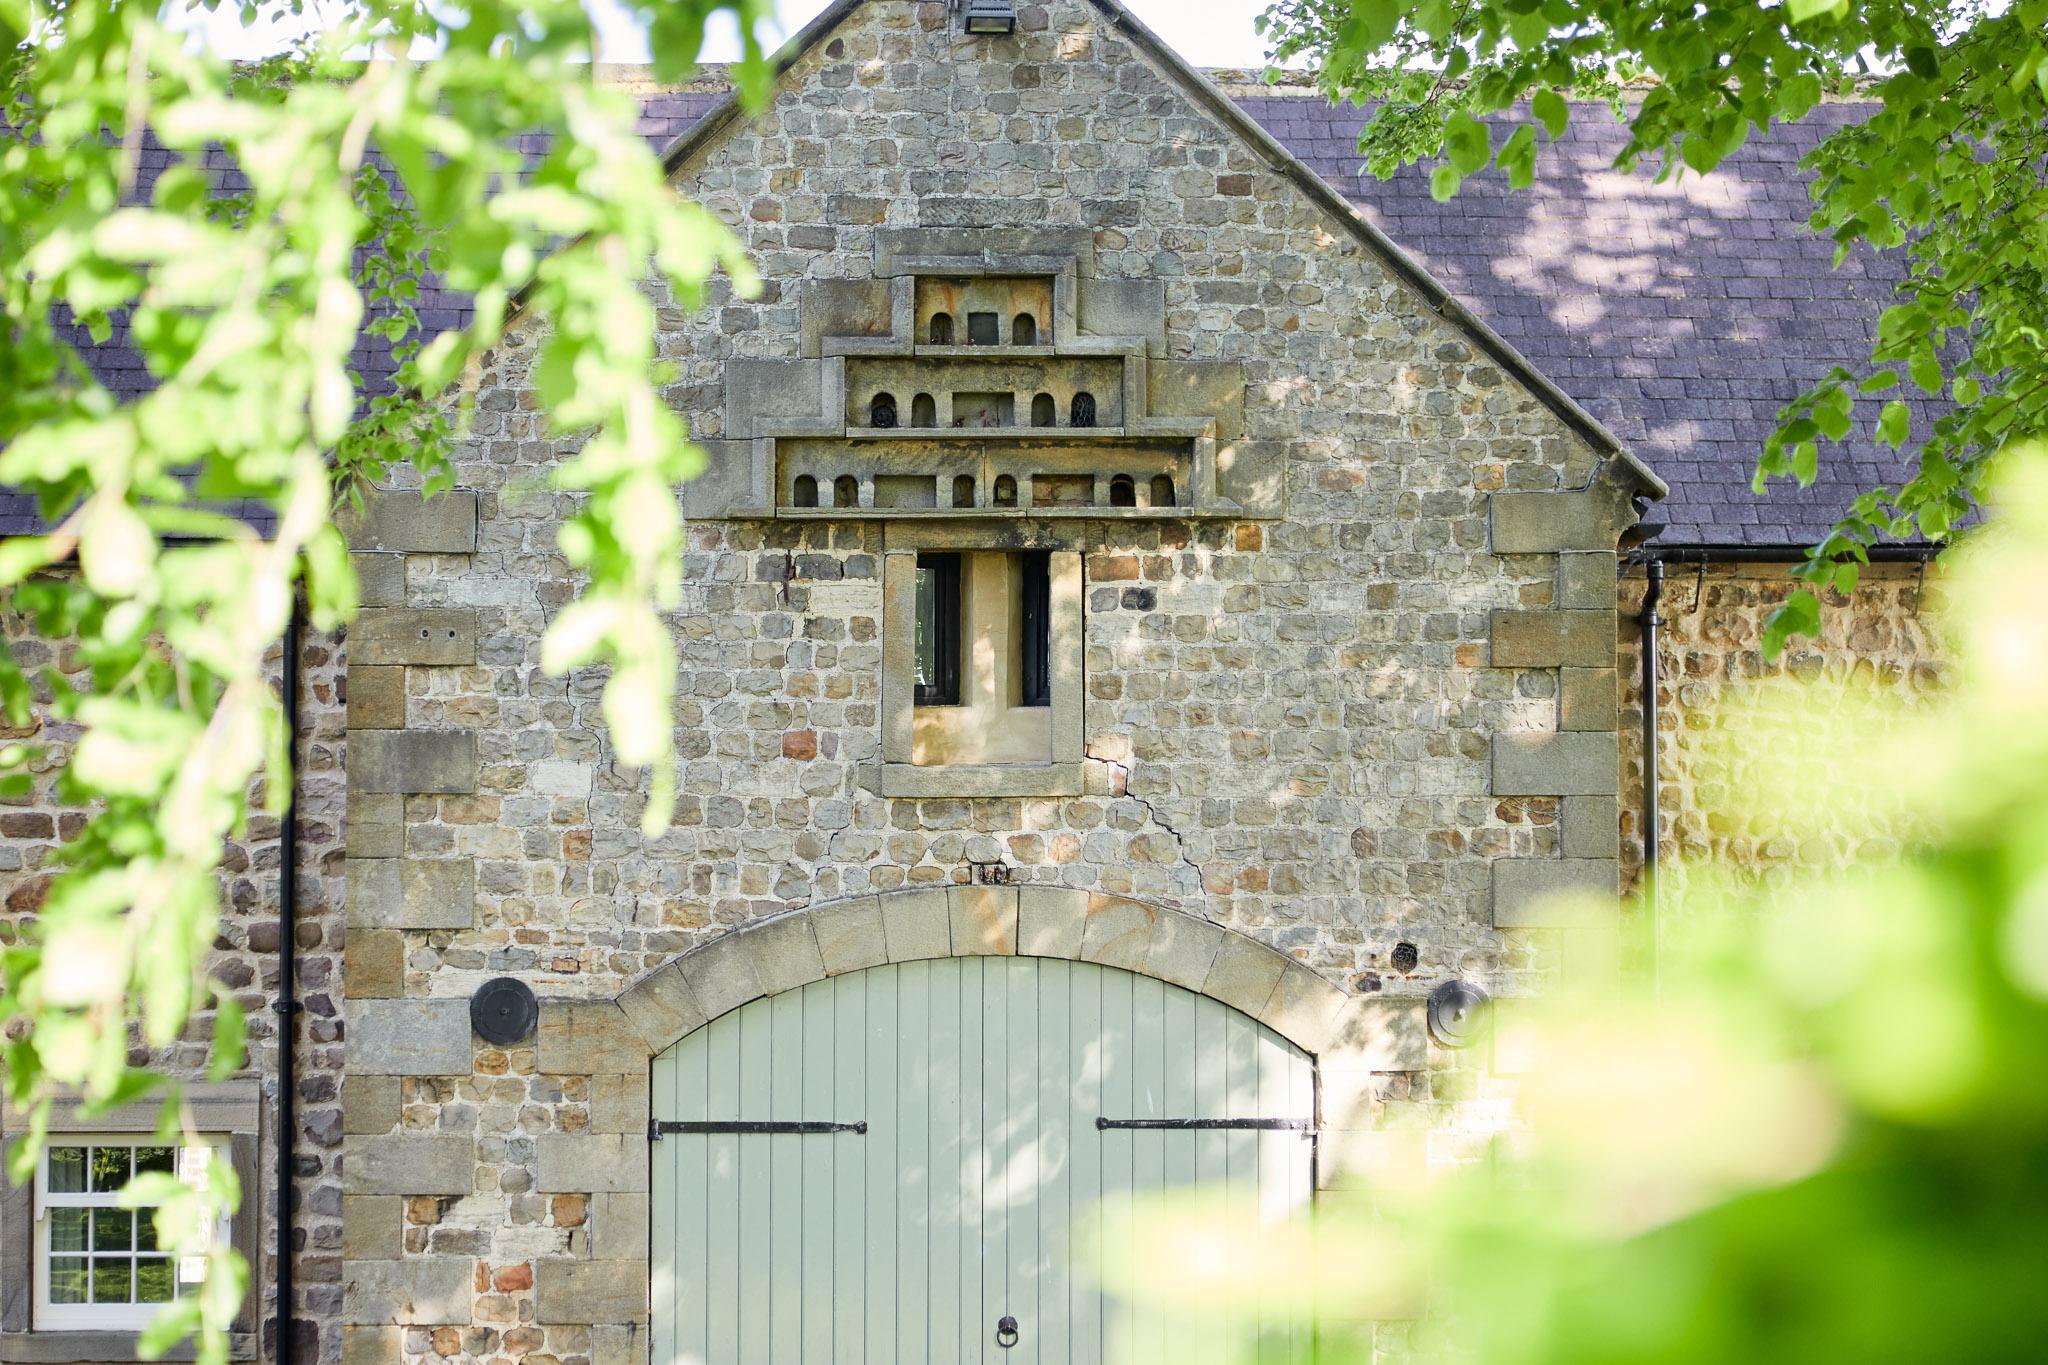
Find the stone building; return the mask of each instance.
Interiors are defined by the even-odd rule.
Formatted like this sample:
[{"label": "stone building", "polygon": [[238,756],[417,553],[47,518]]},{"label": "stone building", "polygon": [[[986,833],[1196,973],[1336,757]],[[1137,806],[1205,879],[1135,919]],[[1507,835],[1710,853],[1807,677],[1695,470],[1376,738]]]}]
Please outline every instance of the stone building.
[{"label": "stone building", "polygon": [[[1354,121],[1313,97],[1193,72],[1111,0],[1023,5],[1008,34],[970,35],[945,4],[840,0],[796,40],[773,103],[751,115],[702,90],[646,94],[679,188],[734,225],[768,284],[760,298],[661,311],[661,351],[712,466],[681,493],[691,519],[676,726],[682,801],[660,838],[639,834],[645,780],[612,762],[593,676],[546,677],[538,639],[577,586],[554,544],[562,504],[536,478],[571,445],[542,438],[525,380],[537,329],[523,319],[466,382],[479,402],[453,494],[379,493],[351,528],[365,609],[344,640],[303,640],[297,866],[261,824],[230,855],[220,974],[258,1013],[279,983],[279,876],[294,879],[297,1019],[289,1328],[276,1330],[276,1035],[260,1037],[255,1073],[205,1096],[211,1121],[250,1165],[248,1355],[302,1361],[958,1361],[1010,1337],[1043,1360],[1101,1360],[1105,1305],[1063,1270],[1074,1210],[1135,1191],[1208,1180],[1263,1211],[1469,1155],[1492,1111],[1459,1017],[1427,1001],[1455,982],[1522,996],[1608,930],[1642,830],[1634,610],[1644,551],[1703,565],[1669,572],[1666,704],[1693,705],[1758,671],[1754,641],[1777,571],[1738,564],[1810,541],[1848,481],[1786,503],[1745,494],[1759,421],[1862,335],[1868,279],[1810,268],[1791,161],[1766,144],[1735,159],[1725,184],[1601,180],[1601,135],[1578,132],[1559,151],[1568,176],[1525,199],[1479,183],[1449,206],[1357,177]],[[0,1360],[119,1360],[133,1316],[59,1313],[44,1219],[49,1180],[0,1200]],[[1906,566],[1809,657],[1920,686],[1935,667]],[[1798,854],[1702,817],[1682,719],[1667,711],[1665,847],[1765,862]],[[47,784],[0,814],[8,917],[31,917],[66,822]],[[116,1147],[133,1115],[91,1126]]]}]

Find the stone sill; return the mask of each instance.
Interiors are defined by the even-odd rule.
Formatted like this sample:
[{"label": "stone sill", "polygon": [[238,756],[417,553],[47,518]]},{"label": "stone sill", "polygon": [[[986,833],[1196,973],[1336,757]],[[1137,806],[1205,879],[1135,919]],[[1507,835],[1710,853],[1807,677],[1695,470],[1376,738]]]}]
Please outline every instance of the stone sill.
[{"label": "stone sill", "polygon": [[1179,433],[1132,433],[1125,426],[1109,425],[1092,427],[1008,425],[991,427],[901,427],[847,426],[843,436],[850,441],[906,440],[928,442],[960,442],[984,444],[994,441],[1043,441],[1067,444],[1086,444],[1101,440],[1121,440],[1132,438],[1154,442],[1175,437]]},{"label": "stone sill", "polygon": [[[33,1362],[37,1365],[95,1365],[100,1362],[125,1362],[137,1360],[138,1332],[113,1330],[92,1331],[0,1332],[0,1362]],[[229,1358],[237,1361],[256,1360],[255,1334],[238,1332],[229,1335]],[[189,1340],[174,1347],[160,1359],[168,1361],[192,1361],[196,1351]]]},{"label": "stone sill", "polygon": [[1036,765],[964,764],[927,766],[901,763],[885,763],[882,769],[881,794],[886,797],[921,798],[1026,798],[1082,795],[1083,791],[1083,765],[1079,761]]},{"label": "stone sill", "polygon": [[726,515],[732,519],[773,519],[797,521],[864,521],[868,520],[983,521],[1082,520],[1115,521],[1224,519],[1236,521],[1264,517],[1268,514],[1249,514],[1234,506],[1219,505],[1207,508],[1184,506],[1154,508],[1086,505],[1006,508],[886,508],[864,507],[807,508],[782,507],[770,510],[736,510]]}]

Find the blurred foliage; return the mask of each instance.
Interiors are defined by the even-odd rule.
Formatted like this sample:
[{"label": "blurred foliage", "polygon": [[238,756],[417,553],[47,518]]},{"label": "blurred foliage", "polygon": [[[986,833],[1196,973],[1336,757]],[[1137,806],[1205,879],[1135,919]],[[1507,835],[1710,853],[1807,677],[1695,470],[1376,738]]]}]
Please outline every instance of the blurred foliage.
[{"label": "blurred foliage", "polygon": [[1664,906],[1671,923],[1659,975],[1576,975],[1545,1000],[1501,1004],[1480,1093],[1506,1110],[1485,1160],[1438,1170],[1422,1183],[1365,1174],[1358,1191],[1326,1197],[1312,1221],[1260,1231],[1185,1205],[1148,1214],[1148,1257],[1106,1270],[1139,1314],[1205,1313],[1240,1361],[1289,1359],[1259,1345],[1254,1321],[1288,1313],[1321,1320],[1321,1365],[1413,1356],[1504,1365],[1761,1361],[2039,1360],[2048,1331],[2041,1229],[2048,1210],[2048,904],[2048,540],[2048,449],[2036,445],[1999,461],[1991,520],[1949,555],[1942,577],[1958,684],[1935,706],[1865,697],[1861,747],[1811,746],[1797,758],[1805,782],[1765,816],[1794,832],[1838,794],[1880,785],[1895,797],[1897,856],[1784,883],[1761,900],[1714,889],[1704,872]]},{"label": "blurred foliage", "polygon": [[[1827,97],[1854,94],[1876,102],[1867,116],[1822,138],[1803,160],[1815,206],[1808,226],[1834,240],[1838,267],[1858,245],[1902,253],[1905,272],[1860,364],[1839,366],[1784,408],[1758,460],[1757,490],[1775,477],[1813,484],[1825,444],[1857,440],[1856,397],[1889,394],[1859,439],[1912,453],[1911,478],[1861,494],[1796,573],[1816,588],[1853,589],[1870,546],[1888,538],[1944,539],[1976,504],[1991,457],[2011,440],[2048,433],[2048,180],[2048,0],[1807,0],[1699,5],[1692,0],[1276,0],[1258,22],[1273,62],[1309,57],[1329,98],[1373,106],[1360,143],[1372,173],[1383,177],[1420,158],[1437,158],[1431,192],[1447,200],[1467,177],[1496,166],[1516,189],[1532,185],[1543,150],[1569,126],[1572,99],[1602,101],[1629,135],[1616,164],[1627,171],[1651,162],[1659,178],[1710,172],[1754,134],[1806,117]],[[1768,648],[1817,629],[1819,596],[1803,588],[1771,617]],[[1918,433],[1904,396],[1914,391],[1944,399],[1939,417]],[[1485,120],[1511,113],[1505,130]]]},{"label": "blurred foliage", "polygon": [[[67,844],[35,925],[5,950],[0,1000],[9,1095],[37,1115],[16,1175],[31,1165],[54,1086],[77,1088],[98,1106],[132,1099],[152,1086],[131,1046],[165,1047],[212,1001],[216,1075],[242,1067],[244,1020],[230,993],[203,975],[216,929],[222,844],[243,832],[253,788],[275,815],[288,792],[290,754],[266,664],[302,585],[318,629],[349,620],[357,593],[332,511],[363,483],[410,464],[431,492],[453,482],[448,450],[463,417],[440,398],[474,357],[498,343],[513,301],[545,323],[532,381],[553,433],[583,439],[550,475],[575,501],[560,541],[584,588],[545,640],[548,667],[607,666],[604,710],[619,758],[653,768],[649,828],[665,826],[672,801],[673,648],[659,616],[679,594],[681,525],[676,486],[702,463],[659,391],[651,282],[687,307],[720,269],[744,292],[754,284],[735,237],[699,207],[679,199],[636,125],[636,101],[596,79],[592,17],[574,0],[430,6],[405,0],[356,0],[273,61],[231,64],[191,37],[184,5],[113,0],[0,0],[0,485],[35,493],[50,530],[0,542],[0,610],[26,615],[41,638],[74,642],[85,686],[53,667],[38,683],[0,650],[0,702],[12,727],[28,727],[38,685],[46,718],[82,727],[64,762],[57,793],[91,817]],[[732,77],[746,98],[764,99],[774,71],[754,36],[769,0],[623,0],[648,29],[658,78],[684,76],[714,10],[735,11],[746,50]],[[141,397],[111,392],[84,360],[78,331],[104,344],[118,327],[154,385]],[[239,1269],[174,1317],[219,1361],[242,1282]],[[426,271],[475,301],[473,323],[424,341],[414,300]],[[350,360],[362,333],[378,336],[399,365],[394,387],[372,394]],[[310,17],[298,0],[216,3],[248,24]],[[25,791],[34,745],[0,746],[6,791]],[[221,509],[253,503],[275,528],[263,536]],[[517,138],[540,131],[551,139],[538,165],[524,165]],[[160,146],[174,164],[145,175],[143,153]],[[204,1198],[231,1205],[231,1182],[215,1182]]]}]

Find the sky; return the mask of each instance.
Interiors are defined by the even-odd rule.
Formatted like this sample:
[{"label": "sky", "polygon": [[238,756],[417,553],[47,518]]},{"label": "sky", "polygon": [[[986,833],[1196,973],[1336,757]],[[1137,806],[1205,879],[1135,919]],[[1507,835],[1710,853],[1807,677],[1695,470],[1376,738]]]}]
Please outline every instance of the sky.
[{"label": "sky", "polygon": [[[1124,0],[1130,10],[1191,62],[1200,66],[1252,67],[1261,64],[1264,47],[1253,30],[1253,20],[1269,0]],[[206,45],[232,58],[254,58],[275,50],[279,41],[276,29],[241,29],[232,6],[223,6],[216,14],[192,13],[190,26]],[[613,0],[586,0],[598,22],[605,61],[639,63],[649,59],[645,39]],[[768,35],[772,45],[800,28],[826,6],[829,0],[777,0],[775,31]],[[703,56],[706,61],[727,61],[738,56],[737,31],[728,14],[721,13],[715,20]]]},{"label": "sky", "polygon": [[[1124,0],[1134,14],[1189,61],[1200,66],[1253,66],[1261,64],[1264,47],[1253,30],[1253,19],[1267,7],[1268,0]],[[779,39],[795,32],[823,9],[830,0],[778,0]],[[737,40],[730,22],[707,46],[706,61],[729,60],[737,56]],[[607,52],[607,60],[646,60],[644,41],[632,58]],[[618,12],[603,0],[594,0],[602,24],[604,11]],[[622,43],[639,37],[622,26],[617,39]],[[615,35],[608,30],[606,36],[609,42]]]}]

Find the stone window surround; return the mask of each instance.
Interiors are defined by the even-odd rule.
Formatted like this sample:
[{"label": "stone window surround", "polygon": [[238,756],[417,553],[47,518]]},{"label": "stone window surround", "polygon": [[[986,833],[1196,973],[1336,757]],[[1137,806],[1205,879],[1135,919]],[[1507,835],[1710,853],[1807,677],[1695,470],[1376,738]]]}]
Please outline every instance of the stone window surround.
[{"label": "stone window surround", "polygon": [[[1082,792],[1085,721],[1082,681],[1084,649],[1084,590],[1081,552],[1070,545],[1052,548],[1049,555],[1050,750],[1043,763],[914,763],[916,568],[918,550],[971,552],[1036,548],[1002,543],[1015,538],[966,530],[949,533],[935,529],[923,535],[890,536],[883,559],[882,748],[881,792],[887,797],[1040,797],[1078,795]],[[963,695],[974,685],[963,669]],[[976,641],[971,637],[963,642],[971,652]]]},{"label": "stone window surround", "polygon": [[[39,1331],[32,1328],[35,1232],[34,1183],[17,1187],[0,1176],[0,1361],[44,1363],[135,1360],[139,1332],[130,1329]],[[261,1102],[260,1082],[250,1079],[216,1083],[190,1083],[182,1091],[197,1133],[227,1136],[230,1160],[244,1193],[232,1225],[232,1243],[257,1269],[262,1259],[257,1218],[264,1202],[258,1167]],[[50,1137],[71,1133],[153,1133],[157,1128],[162,1102],[149,1100],[122,1105],[89,1118],[80,1113],[80,1101],[59,1099],[51,1110]],[[255,1313],[261,1284],[253,1282],[230,1334],[230,1359],[256,1359]],[[29,1116],[9,1103],[0,1112],[0,1149],[11,1150],[15,1139],[28,1128]],[[189,1341],[162,1358],[173,1361],[193,1359]]]}]

